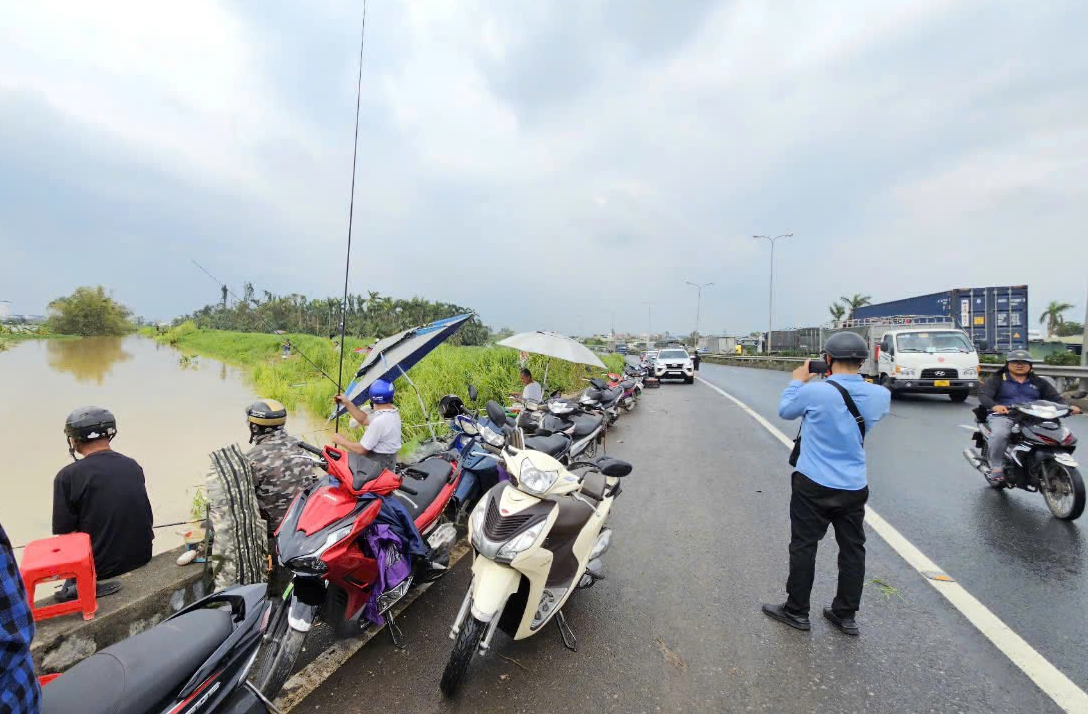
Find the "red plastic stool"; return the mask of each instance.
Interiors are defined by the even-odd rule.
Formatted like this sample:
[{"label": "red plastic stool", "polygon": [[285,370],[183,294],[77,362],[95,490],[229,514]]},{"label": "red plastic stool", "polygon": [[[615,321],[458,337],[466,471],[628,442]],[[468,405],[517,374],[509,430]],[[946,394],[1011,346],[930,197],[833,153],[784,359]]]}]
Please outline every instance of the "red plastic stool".
[{"label": "red plastic stool", "polygon": [[[92,620],[97,610],[96,577],[90,538],[87,533],[73,533],[34,541],[26,545],[20,569],[34,620],[37,621],[81,611],[85,620]],[[36,585],[69,578],[75,578],[78,596],[72,601],[35,608],[34,597]]]}]

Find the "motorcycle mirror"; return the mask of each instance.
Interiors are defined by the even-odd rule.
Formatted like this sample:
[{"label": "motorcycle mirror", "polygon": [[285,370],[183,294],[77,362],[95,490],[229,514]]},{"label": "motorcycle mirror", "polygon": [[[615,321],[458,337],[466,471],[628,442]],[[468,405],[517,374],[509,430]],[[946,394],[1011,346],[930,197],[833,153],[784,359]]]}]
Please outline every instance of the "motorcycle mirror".
[{"label": "motorcycle mirror", "polygon": [[623,477],[629,474],[633,468],[630,463],[617,459],[608,459],[601,464],[601,471],[604,475],[612,477]]},{"label": "motorcycle mirror", "polygon": [[479,396],[478,391],[475,385],[468,385],[468,396],[471,401],[475,402]]},{"label": "motorcycle mirror", "polygon": [[503,407],[493,400],[489,400],[486,405],[486,410],[488,417],[493,424],[500,425],[505,424],[507,420],[506,413]]}]

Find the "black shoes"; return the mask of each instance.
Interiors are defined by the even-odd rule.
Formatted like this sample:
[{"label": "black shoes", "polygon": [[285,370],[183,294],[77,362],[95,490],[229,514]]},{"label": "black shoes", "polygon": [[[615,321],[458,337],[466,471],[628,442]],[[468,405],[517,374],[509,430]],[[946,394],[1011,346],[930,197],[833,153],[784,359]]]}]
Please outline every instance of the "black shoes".
[{"label": "black shoes", "polygon": [[811,624],[808,616],[797,616],[787,612],[783,604],[763,604],[762,609],[763,613],[769,617],[793,628],[804,631],[811,630]]},{"label": "black shoes", "polygon": [[[64,584],[54,593],[54,600],[59,603],[69,602],[76,599],[78,596],[75,580],[66,580]],[[120,583],[114,582],[101,582],[96,584],[96,597],[101,598],[118,592],[122,587]]]},{"label": "black shoes", "polygon": [[824,608],[823,613],[825,618],[828,620],[844,634],[851,636],[859,636],[859,629],[855,619],[852,617],[846,618],[838,617],[831,608]]}]

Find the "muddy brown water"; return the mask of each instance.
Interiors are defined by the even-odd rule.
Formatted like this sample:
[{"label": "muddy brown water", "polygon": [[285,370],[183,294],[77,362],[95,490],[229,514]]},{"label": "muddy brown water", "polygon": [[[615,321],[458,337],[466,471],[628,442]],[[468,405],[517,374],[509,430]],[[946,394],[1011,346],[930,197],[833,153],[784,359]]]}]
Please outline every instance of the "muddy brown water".
[{"label": "muddy brown water", "polygon": [[[92,404],[109,408],[119,421],[113,448],[137,460],[143,468],[156,525],[188,520],[193,497],[209,471],[209,452],[235,442],[248,449],[244,408],[257,397],[243,370],[205,357],[188,360],[176,349],[136,335],[119,338],[88,338],[73,340],[34,340],[17,343],[0,353],[0,453],[5,454],[0,472],[0,521],[15,546],[51,535],[52,482],[57,471],[71,461],[63,432],[65,417],[76,407]],[[319,442],[326,424],[306,414],[291,412],[287,430]],[[156,528],[155,553],[178,546],[187,527]]]}]

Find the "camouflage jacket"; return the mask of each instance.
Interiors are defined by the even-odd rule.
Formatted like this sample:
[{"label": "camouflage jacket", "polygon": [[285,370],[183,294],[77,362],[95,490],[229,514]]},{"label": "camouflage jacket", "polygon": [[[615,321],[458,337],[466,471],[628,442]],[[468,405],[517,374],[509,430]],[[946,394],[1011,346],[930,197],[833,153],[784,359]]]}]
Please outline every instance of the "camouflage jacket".
[{"label": "camouflage jacket", "polygon": [[313,484],[323,473],[305,457],[309,456],[297,446],[296,439],[282,429],[271,433],[255,436],[253,447],[245,455],[252,467],[254,484],[261,514],[267,523],[270,534],[278,526],[296,493]]}]

